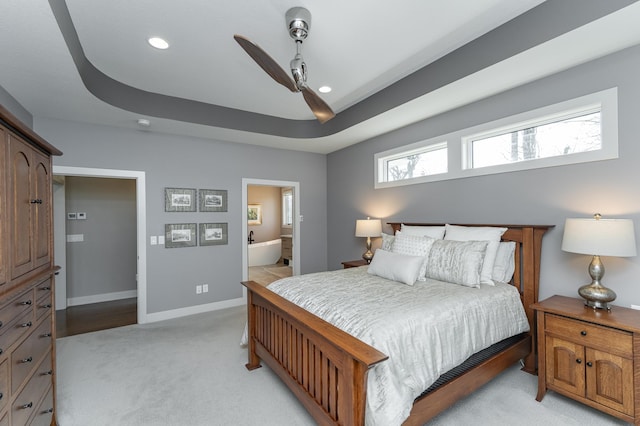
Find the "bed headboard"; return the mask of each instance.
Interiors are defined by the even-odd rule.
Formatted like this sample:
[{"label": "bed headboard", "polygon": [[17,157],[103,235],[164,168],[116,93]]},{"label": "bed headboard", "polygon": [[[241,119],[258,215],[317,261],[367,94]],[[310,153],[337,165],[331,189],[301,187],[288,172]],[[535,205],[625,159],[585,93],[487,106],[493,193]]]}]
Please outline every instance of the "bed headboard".
[{"label": "bed headboard", "polygon": [[[530,330],[534,330],[534,315],[531,305],[538,301],[542,238],[548,229],[553,228],[555,225],[514,225],[492,224],[455,224],[461,226],[486,226],[508,228],[502,237],[502,241],[512,241],[516,242],[515,259],[515,271],[511,284],[518,288],[521,298],[530,326]],[[388,222],[393,229],[394,233],[400,229],[402,223],[411,226],[445,226],[441,223],[426,223]]]}]

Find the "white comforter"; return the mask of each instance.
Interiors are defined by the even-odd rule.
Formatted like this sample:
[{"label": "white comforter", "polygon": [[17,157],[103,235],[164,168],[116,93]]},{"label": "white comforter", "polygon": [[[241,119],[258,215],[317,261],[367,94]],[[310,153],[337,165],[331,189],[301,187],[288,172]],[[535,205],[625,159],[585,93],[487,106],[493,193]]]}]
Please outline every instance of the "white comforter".
[{"label": "white comforter", "polygon": [[528,330],[529,325],[517,291],[513,286],[502,284],[472,288],[431,280],[410,286],[368,274],[367,266],[286,278],[272,283],[268,288],[388,355],[389,359],[373,367],[368,376],[366,425],[398,426],[408,417],[414,400],[442,374],[462,362],[471,355],[501,340]]}]

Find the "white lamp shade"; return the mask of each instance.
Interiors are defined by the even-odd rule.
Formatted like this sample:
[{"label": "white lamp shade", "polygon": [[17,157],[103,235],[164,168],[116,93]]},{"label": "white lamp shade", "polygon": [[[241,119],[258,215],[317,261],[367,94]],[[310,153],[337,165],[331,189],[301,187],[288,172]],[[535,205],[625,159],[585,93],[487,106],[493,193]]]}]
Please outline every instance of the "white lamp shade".
[{"label": "white lamp shade", "polygon": [[624,257],[636,256],[636,247],[634,226],[632,220],[627,219],[566,218],[562,246],[563,251],[590,255]]},{"label": "white lamp shade", "polygon": [[381,223],[380,219],[368,219],[364,220],[356,220],[356,226],[355,237],[380,237],[382,232]]}]

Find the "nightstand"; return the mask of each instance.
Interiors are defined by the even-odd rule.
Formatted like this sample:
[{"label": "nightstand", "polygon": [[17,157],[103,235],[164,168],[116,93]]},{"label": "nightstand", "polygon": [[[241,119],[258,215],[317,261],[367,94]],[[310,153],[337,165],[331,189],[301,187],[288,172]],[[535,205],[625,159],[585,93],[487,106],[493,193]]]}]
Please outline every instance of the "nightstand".
[{"label": "nightstand", "polygon": [[583,300],[560,296],[554,296],[531,306],[536,312],[538,359],[538,392],[535,400],[541,401],[549,389],[628,422],[640,425],[640,311],[614,306],[611,311],[593,309],[585,306]]},{"label": "nightstand", "polygon": [[361,260],[354,260],[342,262],[343,268],[344,269],[368,265],[368,263],[363,259],[359,259]]}]

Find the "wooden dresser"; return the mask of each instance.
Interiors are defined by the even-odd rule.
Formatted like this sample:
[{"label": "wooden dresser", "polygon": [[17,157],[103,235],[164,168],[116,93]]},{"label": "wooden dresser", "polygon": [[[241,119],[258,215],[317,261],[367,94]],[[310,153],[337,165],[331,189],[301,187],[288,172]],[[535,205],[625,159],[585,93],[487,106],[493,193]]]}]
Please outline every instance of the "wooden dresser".
[{"label": "wooden dresser", "polygon": [[559,296],[555,296],[533,305],[536,315],[538,354],[538,393],[536,399],[541,402],[548,388],[552,390],[631,423],[640,425],[640,311],[614,306],[611,311],[597,310],[584,306],[584,300]]},{"label": "wooden dresser", "polygon": [[54,277],[57,268],[53,264],[52,203],[52,155],[61,155],[60,151],[49,144],[21,122],[4,108],[0,106],[0,426],[41,425],[55,424],[55,313],[53,297]]}]

